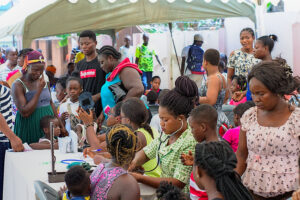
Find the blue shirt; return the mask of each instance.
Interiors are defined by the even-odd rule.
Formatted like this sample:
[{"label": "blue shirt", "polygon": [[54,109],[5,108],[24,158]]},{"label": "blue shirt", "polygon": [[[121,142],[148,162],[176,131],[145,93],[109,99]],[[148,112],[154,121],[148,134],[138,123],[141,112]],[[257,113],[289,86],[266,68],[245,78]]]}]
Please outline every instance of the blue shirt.
[{"label": "blue shirt", "polygon": [[247,91],[246,95],[247,101],[252,101],[252,97],[251,92],[249,86],[249,82],[247,86]]}]

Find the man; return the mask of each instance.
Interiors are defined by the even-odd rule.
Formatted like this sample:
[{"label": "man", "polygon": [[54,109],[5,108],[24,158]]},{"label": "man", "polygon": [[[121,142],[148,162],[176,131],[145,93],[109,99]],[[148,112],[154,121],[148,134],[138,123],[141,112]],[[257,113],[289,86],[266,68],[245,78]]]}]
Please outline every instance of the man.
[{"label": "man", "polygon": [[150,81],[152,80],[153,66],[153,56],[155,56],[160,66],[162,66],[162,65],[158,57],[155,53],[154,50],[150,50],[148,46],[149,38],[148,34],[145,33],[143,36],[143,42],[142,46],[138,47],[137,47],[135,55],[136,57],[136,62],[135,62],[139,67],[142,72],[143,72],[142,79],[143,85],[144,83],[145,90],[150,89],[151,87]]},{"label": "man", "polygon": [[6,150],[10,147],[10,143],[15,152],[23,151],[24,149],[21,139],[13,133],[12,129],[13,125],[12,104],[12,102],[9,88],[6,87],[0,84],[0,188],[1,192],[0,195],[0,200],[2,200],[3,192],[3,186],[4,166],[5,154]]},{"label": "man", "polygon": [[14,48],[8,48],[7,50],[6,48],[7,61],[3,64],[0,67],[0,81],[6,81],[7,75],[11,72],[13,71],[22,69],[22,67],[17,66],[18,54],[17,50]]},{"label": "man", "polygon": [[120,47],[120,49],[119,50],[122,56],[121,59],[121,61],[125,59],[125,58],[129,58],[129,59],[131,63],[135,62],[133,60],[134,55],[133,54],[133,48],[134,47],[130,46],[131,40],[131,38],[128,34],[124,39],[125,45]]},{"label": "man", "polygon": [[201,87],[203,78],[205,74],[205,71],[202,66],[204,52],[202,48],[201,49],[203,42],[203,38],[200,34],[196,34],[195,36],[194,34],[194,42],[193,44],[186,47],[182,50],[182,58],[181,71],[181,75],[186,75],[190,78],[195,81],[199,89]]},{"label": "man", "polygon": [[102,108],[100,100],[100,91],[102,86],[105,82],[105,72],[101,69],[100,64],[97,58],[96,46],[97,44],[95,32],[87,30],[82,32],[79,37],[80,48],[85,57],[84,58],[84,59],[78,62],[75,71],[78,71],[81,79],[82,79],[83,83],[83,91],[85,91],[89,92],[93,95],[93,99],[95,103],[95,110],[97,117],[99,116],[102,110]]}]

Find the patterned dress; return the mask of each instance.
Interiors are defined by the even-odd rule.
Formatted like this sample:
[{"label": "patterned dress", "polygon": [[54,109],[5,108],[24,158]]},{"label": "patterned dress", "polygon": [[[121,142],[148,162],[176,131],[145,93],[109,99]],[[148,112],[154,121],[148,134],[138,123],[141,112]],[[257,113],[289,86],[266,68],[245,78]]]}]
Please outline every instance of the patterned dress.
[{"label": "patterned dress", "polygon": [[254,65],[259,63],[259,60],[255,58],[253,54],[249,54],[244,52],[239,49],[240,50],[235,50],[231,56],[229,58],[227,67],[229,68],[233,68],[234,70],[234,74],[238,76],[238,75],[242,75],[246,77],[248,76],[248,74],[251,70]]},{"label": "patterned dress", "polygon": [[182,164],[180,157],[182,153],[188,154],[189,150],[194,154],[196,142],[192,134],[189,128],[176,140],[176,142],[168,146],[168,137],[166,134],[162,134],[162,136],[153,140],[152,142],[143,149],[146,155],[150,159],[155,159],[158,155],[161,169],[162,170],[161,177],[166,178],[173,178],[178,180],[187,185],[183,188],[183,192],[188,193],[189,191],[189,183],[190,175],[192,171],[192,166],[186,166]]},{"label": "patterned dress", "polygon": [[248,189],[252,190],[254,194],[267,198],[284,194],[288,192],[296,190],[298,185],[298,172],[299,168],[298,164],[298,160],[300,153],[300,109],[296,108],[285,123],[285,124],[279,127],[267,127],[259,125],[257,118],[257,107],[253,107],[244,113],[241,119],[241,129],[246,132],[248,153],[247,163],[247,167],[243,177],[243,183]]},{"label": "patterned dress", "polygon": [[91,200],[106,200],[107,198],[108,193],[113,184],[116,179],[122,175],[127,173],[123,168],[119,167],[106,167],[105,164],[100,164],[93,172],[90,177],[91,183]]}]

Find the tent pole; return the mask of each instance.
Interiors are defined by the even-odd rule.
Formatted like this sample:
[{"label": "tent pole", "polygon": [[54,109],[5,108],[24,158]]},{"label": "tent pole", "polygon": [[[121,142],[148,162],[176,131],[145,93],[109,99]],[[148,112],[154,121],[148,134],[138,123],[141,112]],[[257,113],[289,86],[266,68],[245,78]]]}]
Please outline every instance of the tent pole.
[{"label": "tent pole", "polygon": [[170,23],[172,22],[168,23],[170,32],[173,45],[176,57],[179,69],[179,73],[181,71],[179,61],[177,52],[174,40],[172,32],[172,23]]}]

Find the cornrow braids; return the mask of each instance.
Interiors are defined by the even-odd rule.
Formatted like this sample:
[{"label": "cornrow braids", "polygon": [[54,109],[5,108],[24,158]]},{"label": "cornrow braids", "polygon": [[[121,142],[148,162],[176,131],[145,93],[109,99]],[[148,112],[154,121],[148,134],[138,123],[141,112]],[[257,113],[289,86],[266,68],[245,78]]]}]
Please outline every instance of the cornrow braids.
[{"label": "cornrow braids", "polygon": [[108,151],[115,160],[116,164],[117,164],[122,167],[130,163],[133,158],[135,154],[137,142],[137,137],[133,130],[128,127],[128,126],[120,124],[116,124],[118,125],[113,126],[106,136],[107,147]]},{"label": "cornrow braids", "polygon": [[252,37],[256,37],[255,36],[253,29],[249,27],[245,28],[243,28],[240,33],[241,36],[242,32],[246,32],[250,33]]},{"label": "cornrow braids", "polygon": [[149,113],[145,105],[140,99],[136,97],[131,97],[133,98],[129,98],[123,102],[121,109],[121,110],[128,119],[139,127],[142,128],[143,128],[150,134],[152,138],[154,138],[152,129],[151,128],[147,122],[149,117]]},{"label": "cornrow braids", "polygon": [[111,56],[114,58],[118,60],[121,58],[121,53],[117,51],[114,47],[107,45],[103,46],[98,52],[98,55],[102,55]]},{"label": "cornrow braids", "polygon": [[216,142],[198,143],[195,148],[195,165],[204,170],[207,174],[209,176],[215,180],[217,189],[224,197],[225,200],[252,200],[252,196],[246,188],[241,182],[240,178],[234,170],[235,166],[236,168],[237,160],[235,154],[229,145],[224,142]]},{"label": "cornrow braids", "polygon": [[282,96],[286,95],[290,95],[296,90],[300,87],[300,77],[298,76],[293,77],[293,72],[284,59],[280,58],[276,58],[275,60],[271,61],[264,61],[254,66],[248,76],[248,81],[249,83],[252,78],[255,78],[264,84],[272,93],[277,94]]},{"label": "cornrow braids", "polygon": [[193,108],[197,105],[199,98],[198,92],[198,88],[195,82],[190,79],[186,76],[181,76],[176,79],[175,84],[175,88],[168,92],[165,96],[160,103],[160,106],[167,108],[167,110],[175,116],[184,115],[187,119],[189,115],[189,114]]}]

